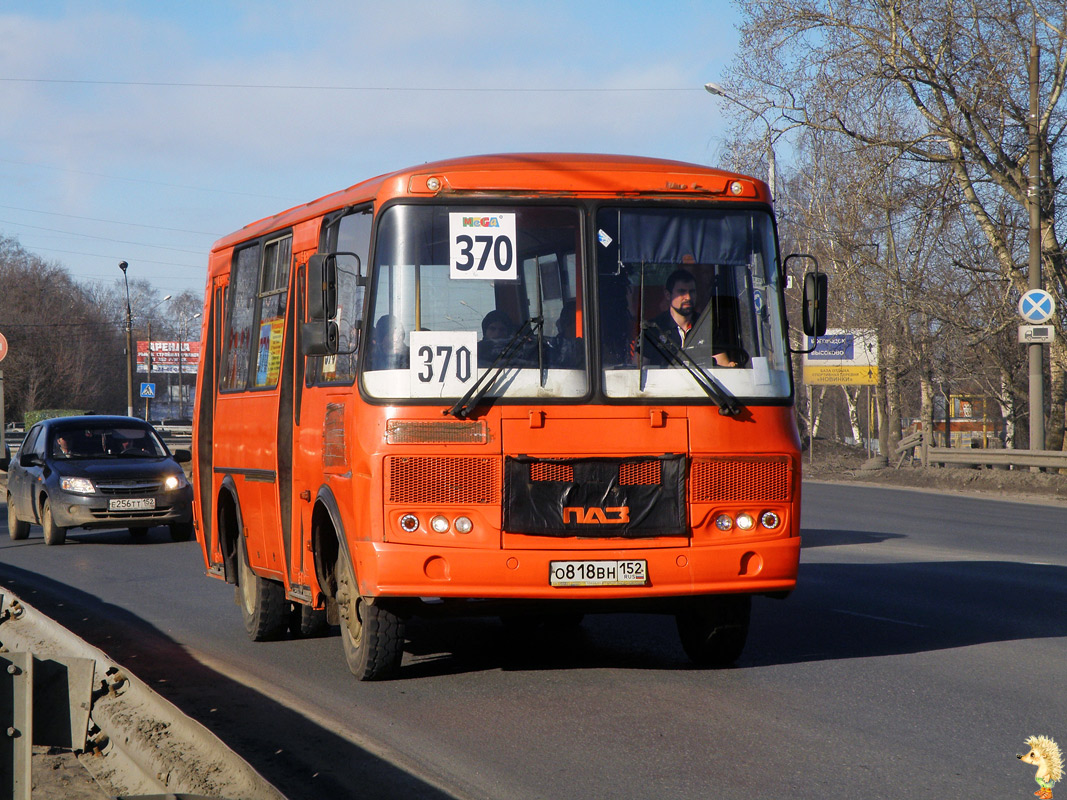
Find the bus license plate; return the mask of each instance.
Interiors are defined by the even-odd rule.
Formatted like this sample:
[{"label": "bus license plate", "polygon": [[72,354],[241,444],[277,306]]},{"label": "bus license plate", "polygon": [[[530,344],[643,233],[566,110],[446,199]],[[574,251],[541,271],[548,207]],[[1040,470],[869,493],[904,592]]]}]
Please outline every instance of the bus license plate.
[{"label": "bus license plate", "polygon": [[644,585],[647,581],[647,562],[643,560],[592,560],[588,561],[550,561],[550,585],[559,587],[574,586],[619,586]]},{"label": "bus license plate", "polygon": [[155,510],[155,498],[114,498],[109,500],[108,507],[110,511],[150,510]]}]

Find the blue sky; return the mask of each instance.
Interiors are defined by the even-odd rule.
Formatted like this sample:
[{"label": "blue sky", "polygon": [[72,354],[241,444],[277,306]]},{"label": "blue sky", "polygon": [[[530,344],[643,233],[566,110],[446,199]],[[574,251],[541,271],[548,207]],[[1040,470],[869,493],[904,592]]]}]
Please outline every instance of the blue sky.
[{"label": "blue sky", "polygon": [[203,290],[207,252],[214,241],[247,223],[387,171],[435,159],[469,154],[534,150],[642,154],[709,164],[718,162],[729,109],[701,88],[706,81],[720,81],[736,47],[736,12],[727,1],[650,3],[625,0],[458,2],[407,0],[388,2],[115,2],[35,0],[0,4],[0,235],[16,238],[27,250],[65,266],[78,280],[109,283],[119,278],[118,261],[128,261],[130,278],[148,278],[163,294]]}]

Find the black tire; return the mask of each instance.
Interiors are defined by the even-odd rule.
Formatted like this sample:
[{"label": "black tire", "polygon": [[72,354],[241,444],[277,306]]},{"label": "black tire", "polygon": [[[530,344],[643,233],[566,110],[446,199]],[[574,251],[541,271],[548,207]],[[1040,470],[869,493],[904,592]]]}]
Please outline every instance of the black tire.
[{"label": "black tire", "polygon": [[347,558],[343,554],[338,557],[336,568],[338,585],[336,598],[341,618],[340,624],[342,643],[346,661],[351,672],[361,681],[379,680],[392,677],[398,672],[403,653],[404,633],[403,619],[379,604],[371,604],[359,595],[354,573],[348,564]]},{"label": "black tire", "polygon": [[128,530],[131,536],[136,539],[142,539],[148,536],[149,531],[148,527],[141,526],[139,527],[130,527]]},{"label": "black tire", "polygon": [[740,656],[745,646],[750,622],[751,595],[721,595],[704,598],[698,603],[676,614],[676,622],[682,646],[689,658],[699,667],[721,668],[732,665]]},{"label": "black tire", "polygon": [[237,539],[238,584],[235,590],[237,603],[240,608],[246,631],[252,641],[263,641],[279,638],[285,631],[288,625],[289,603],[285,596],[284,587],[278,582],[258,576],[253,572],[249,564],[242,535],[238,532]]},{"label": "black tire", "polygon": [[169,525],[169,531],[172,541],[179,542],[189,541],[193,534],[193,526],[191,521],[182,523],[174,523]]},{"label": "black tire", "polygon": [[289,631],[293,636],[303,638],[311,638],[325,635],[329,628],[325,609],[315,610],[310,606],[299,603],[292,603],[289,618]]},{"label": "black tire", "polygon": [[13,505],[13,499],[9,493],[6,498],[7,508],[7,517],[9,537],[13,540],[22,540],[28,537],[30,529],[30,523],[19,519]]},{"label": "black tire", "polygon": [[52,513],[49,500],[45,498],[42,503],[41,518],[41,522],[46,545],[60,545],[64,544],[67,532],[67,528],[59,526],[55,523]]}]

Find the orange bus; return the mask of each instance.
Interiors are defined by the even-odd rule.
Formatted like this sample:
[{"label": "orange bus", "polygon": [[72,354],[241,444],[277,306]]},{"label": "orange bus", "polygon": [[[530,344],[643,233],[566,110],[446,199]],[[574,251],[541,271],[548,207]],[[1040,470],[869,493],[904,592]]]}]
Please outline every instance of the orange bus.
[{"label": "orange bus", "polygon": [[[605,155],[519,154],[452,159],[385,174],[249,225],[216,243],[210,254],[194,421],[195,528],[208,574],[233,584],[248,634],[255,641],[339,626],[347,665],[360,680],[388,677],[400,669],[406,619],[461,613],[574,625],[588,611],[643,611],[674,615],[684,651],[699,665],[720,666],[736,661],[746,641],[752,595],[784,596],[795,586],[800,548],[800,458],[784,292],[790,259],[781,259],[768,187],[759,180],[687,163]],[[804,276],[803,327],[809,336],[825,331],[826,279],[816,265]]]}]

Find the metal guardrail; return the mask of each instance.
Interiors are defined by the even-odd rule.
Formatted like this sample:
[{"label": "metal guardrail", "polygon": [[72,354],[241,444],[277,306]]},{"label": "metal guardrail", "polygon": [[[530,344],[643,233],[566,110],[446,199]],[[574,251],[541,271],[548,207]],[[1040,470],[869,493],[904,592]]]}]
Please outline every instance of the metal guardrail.
[{"label": "metal guardrail", "polygon": [[922,432],[916,432],[902,439],[895,451],[895,455],[900,457],[895,466],[899,467],[903,461],[918,448],[922,453],[922,461],[924,465],[942,466],[953,465],[976,467],[1005,468],[1040,468],[1054,470],[1067,470],[1067,451],[1004,449],[953,448],[924,446]]},{"label": "metal guardrail", "polygon": [[1057,470],[1067,470],[1067,452],[1059,451],[1050,451],[999,449],[940,448],[931,446],[928,450],[928,463],[932,465],[964,465],[968,466],[1042,468]]}]

